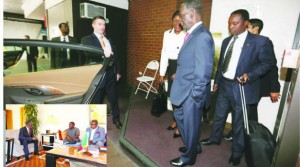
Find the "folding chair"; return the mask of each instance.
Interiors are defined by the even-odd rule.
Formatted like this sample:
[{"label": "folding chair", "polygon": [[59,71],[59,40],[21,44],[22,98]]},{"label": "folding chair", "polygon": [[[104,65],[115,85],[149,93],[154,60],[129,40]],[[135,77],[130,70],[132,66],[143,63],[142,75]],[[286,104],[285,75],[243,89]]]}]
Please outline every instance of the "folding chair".
[{"label": "folding chair", "polygon": [[[156,76],[157,72],[159,68],[159,62],[157,60],[153,60],[148,63],[141,77],[137,77],[137,79],[139,82],[138,86],[136,90],[135,94],[137,94],[138,90],[141,90],[147,93],[147,94],[145,98],[146,100],[150,91],[154,93],[157,93],[157,90],[152,86]],[[142,88],[139,86],[143,85],[146,88]],[[154,72],[154,75],[150,76],[150,74],[153,74]],[[153,72],[150,72],[151,71]]]}]

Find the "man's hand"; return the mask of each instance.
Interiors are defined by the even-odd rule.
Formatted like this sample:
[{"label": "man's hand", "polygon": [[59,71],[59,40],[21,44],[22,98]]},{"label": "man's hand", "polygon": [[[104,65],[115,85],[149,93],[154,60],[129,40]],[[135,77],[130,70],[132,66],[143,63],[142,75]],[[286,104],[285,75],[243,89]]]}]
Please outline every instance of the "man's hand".
[{"label": "man's hand", "polygon": [[175,78],[175,74],[177,73],[174,73],[171,77],[172,80],[176,79]]},{"label": "man's hand", "polygon": [[278,101],[280,98],[280,93],[278,92],[271,92],[270,95],[271,101],[274,103],[278,102]]},{"label": "man's hand", "polygon": [[93,140],[89,140],[89,145],[92,144]]},{"label": "man's hand", "polygon": [[215,84],[213,86],[213,92],[216,92],[218,88],[218,86],[219,85]]},{"label": "man's hand", "polygon": [[110,57],[113,53],[110,49],[104,48],[104,53],[105,57]]},{"label": "man's hand", "polygon": [[161,83],[164,82],[164,76],[160,76],[159,79],[160,84]]},{"label": "man's hand", "polygon": [[117,74],[117,80],[118,82],[121,77],[121,75],[119,74]]},{"label": "man's hand", "polygon": [[238,82],[240,83],[244,83],[245,84],[249,79],[247,72],[246,74],[245,72],[242,76],[238,77],[237,78]]},{"label": "man's hand", "polygon": [[32,136],[32,140],[36,140],[38,139],[34,136],[33,138]]},{"label": "man's hand", "polygon": [[72,138],[71,137],[67,135],[66,138],[67,140],[71,140]]}]

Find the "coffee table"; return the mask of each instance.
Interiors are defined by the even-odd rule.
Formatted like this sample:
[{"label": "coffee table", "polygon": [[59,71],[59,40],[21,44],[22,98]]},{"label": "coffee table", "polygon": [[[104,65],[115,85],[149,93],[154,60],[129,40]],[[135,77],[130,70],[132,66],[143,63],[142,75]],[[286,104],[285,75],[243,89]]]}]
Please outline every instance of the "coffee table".
[{"label": "coffee table", "polygon": [[56,159],[60,157],[74,161],[80,162],[96,166],[107,166],[107,153],[105,152],[99,152],[99,155],[95,157],[93,156],[84,156],[82,153],[81,155],[78,151],[77,153],[72,150],[68,147],[57,147],[59,148],[55,148],[46,152],[46,167],[56,167]]}]

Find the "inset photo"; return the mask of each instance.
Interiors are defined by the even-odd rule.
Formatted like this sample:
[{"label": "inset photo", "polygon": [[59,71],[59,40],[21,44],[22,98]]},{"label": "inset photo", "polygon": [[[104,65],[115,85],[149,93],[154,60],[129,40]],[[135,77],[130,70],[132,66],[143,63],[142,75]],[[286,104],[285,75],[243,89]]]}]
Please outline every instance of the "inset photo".
[{"label": "inset photo", "polygon": [[12,167],[19,166],[59,167],[92,167],[107,166],[107,107],[105,104],[101,105],[83,105],[65,104],[55,105],[33,104],[16,104],[14,105],[6,105],[6,131],[5,135],[6,139],[6,166]]}]

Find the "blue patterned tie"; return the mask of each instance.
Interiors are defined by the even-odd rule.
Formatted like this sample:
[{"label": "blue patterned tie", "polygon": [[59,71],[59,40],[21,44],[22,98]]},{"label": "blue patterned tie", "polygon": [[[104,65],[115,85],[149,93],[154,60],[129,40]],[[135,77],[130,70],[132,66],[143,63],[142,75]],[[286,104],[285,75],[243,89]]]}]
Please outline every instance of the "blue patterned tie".
[{"label": "blue patterned tie", "polygon": [[226,53],[225,58],[223,63],[222,72],[225,73],[228,71],[228,68],[232,54],[233,48],[235,42],[238,37],[239,36],[234,36],[234,38],[232,42],[230,44]]}]

